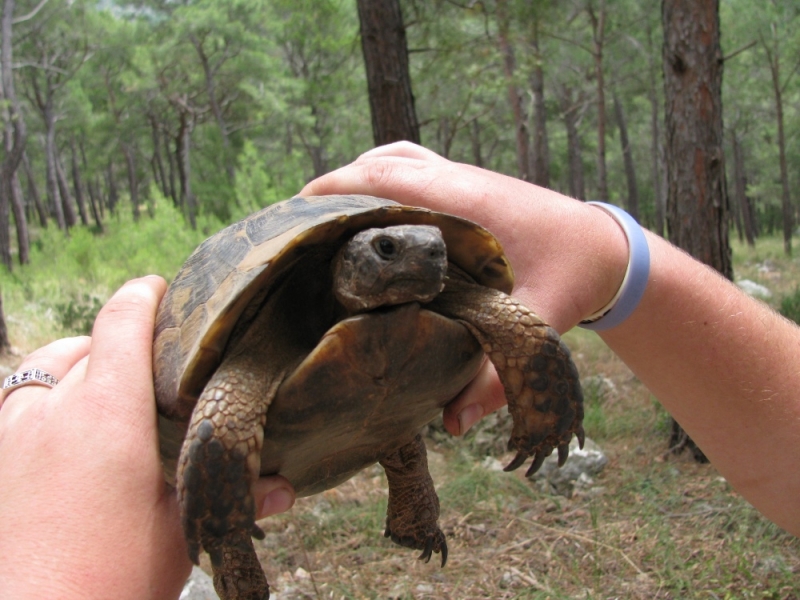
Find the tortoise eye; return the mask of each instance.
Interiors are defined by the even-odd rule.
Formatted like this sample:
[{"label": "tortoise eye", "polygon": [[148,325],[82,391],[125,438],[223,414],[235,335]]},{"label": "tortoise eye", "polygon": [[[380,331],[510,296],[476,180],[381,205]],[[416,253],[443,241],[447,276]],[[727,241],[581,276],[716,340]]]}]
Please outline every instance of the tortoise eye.
[{"label": "tortoise eye", "polygon": [[383,237],[375,240],[374,247],[380,256],[385,259],[392,259],[397,256],[398,250],[394,241],[389,238]]}]

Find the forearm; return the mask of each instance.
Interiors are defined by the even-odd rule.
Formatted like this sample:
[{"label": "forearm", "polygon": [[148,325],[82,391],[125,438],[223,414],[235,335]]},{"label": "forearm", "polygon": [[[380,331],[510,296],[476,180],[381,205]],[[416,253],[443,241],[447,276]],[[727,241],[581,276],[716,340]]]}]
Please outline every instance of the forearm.
[{"label": "forearm", "polygon": [[764,305],[741,292],[737,287],[656,236],[649,235],[652,264],[648,287],[640,305],[627,322],[600,336],[617,353],[687,431],[732,486],[771,519],[794,534],[800,534],[800,477],[796,476],[800,462],[800,377],[797,366],[800,355],[800,330]]}]

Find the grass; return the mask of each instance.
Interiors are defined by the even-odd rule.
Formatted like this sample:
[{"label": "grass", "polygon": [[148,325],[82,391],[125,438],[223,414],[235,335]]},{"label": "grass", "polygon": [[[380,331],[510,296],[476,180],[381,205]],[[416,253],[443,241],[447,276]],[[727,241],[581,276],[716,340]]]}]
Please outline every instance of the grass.
[{"label": "grass", "polygon": [[[664,457],[668,434],[666,413],[620,360],[591,332],[576,329],[565,336],[582,375],[598,383],[587,387],[586,433],[607,452],[610,462],[593,487],[566,498],[542,492],[517,472],[509,474],[482,467],[487,453],[507,463],[502,443],[487,444],[474,432],[464,440],[452,440],[434,428],[428,441],[430,466],[442,501],[441,523],[451,551],[446,569],[414,560],[418,552],[398,548],[382,536],[387,496],[385,478],[380,468],[370,468],[334,490],[299,500],[291,512],[261,522],[268,537],[256,545],[277,598],[374,599],[536,599],[755,599],[798,600],[800,564],[800,541],[773,526],[739,497],[711,466],[694,464],[688,456]],[[158,219],[134,223],[124,214],[109,222],[109,232],[101,238],[76,230],[69,239],[53,231],[39,233],[31,265],[0,277],[12,341],[23,353],[60,336],[87,330],[98,307],[127,278],[154,272],[170,278],[194,246],[216,228],[212,222],[196,233],[176,225],[180,217],[161,206]],[[775,307],[800,284],[800,261],[784,257],[780,239],[761,239],[754,250],[733,241],[736,277],[751,279],[772,289]]]}]

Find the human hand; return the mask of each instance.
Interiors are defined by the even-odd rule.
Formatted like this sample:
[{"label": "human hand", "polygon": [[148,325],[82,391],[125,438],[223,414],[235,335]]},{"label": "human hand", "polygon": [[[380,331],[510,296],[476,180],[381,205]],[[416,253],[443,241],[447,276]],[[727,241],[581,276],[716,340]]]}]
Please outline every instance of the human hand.
[{"label": "human hand", "polygon": [[[483,225],[500,240],[517,276],[514,295],[558,331],[562,333],[606,304],[615,294],[621,283],[628,261],[627,243],[621,229],[605,212],[546,189],[509,177],[472,166],[452,162],[428,150],[407,142],[400,142],[371,150],[349,165],[320,177],[306,185],[299,195],[366,194],[391,199],[404,204],[424,207],[464,217]],[[481,417],[505,404],[504,392],[491,365],[487,363],[471,385],[444,410],[445,425],[452,434],[462,434]]]},{"label": "human hand", "polygon": [[[167,286],[160,277],[148,277],[127,282],[108,302],[97,317],[92,337],[63,338],[34,352],[25,359],[18,370],[39,367],[61,380],[53,389],[33,385],[14,389],[0,406],[0,521],[6,524],[0,537],[0,587],[4,598],[177,598],[191,568],[182,531],[174,490],[165,485],[159,456],[151,356],[155,312]],[[295,499],[290,485],[281,477],[262,478],[253,489],[260,518],[289,509]]]}]

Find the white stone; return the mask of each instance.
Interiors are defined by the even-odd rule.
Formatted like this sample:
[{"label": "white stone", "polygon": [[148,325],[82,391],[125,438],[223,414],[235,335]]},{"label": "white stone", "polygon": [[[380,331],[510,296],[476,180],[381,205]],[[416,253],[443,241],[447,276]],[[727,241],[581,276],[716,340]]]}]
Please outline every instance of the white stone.
[{"label": "white stone", "polygon": [[763,299],[768,299],[772,297],[772,292],[766,287],[751,280],[743,279],[736,282],[737,286],[750,296]]}]

